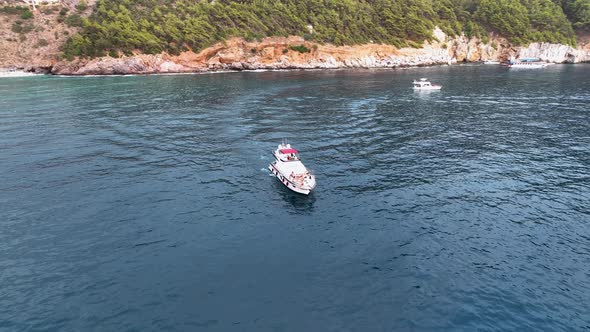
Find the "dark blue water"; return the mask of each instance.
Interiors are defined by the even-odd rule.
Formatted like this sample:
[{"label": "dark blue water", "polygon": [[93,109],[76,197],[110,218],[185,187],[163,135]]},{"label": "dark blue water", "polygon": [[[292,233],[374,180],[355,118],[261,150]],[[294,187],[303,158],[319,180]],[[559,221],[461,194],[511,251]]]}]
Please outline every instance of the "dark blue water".
[{"label": "dark blue water", "polygon": [[[173,76],[66,78],[54,77],[0,79],[0,331],[526,331],[590,331],[590,66],[555,66],[536,71],[513,71],[493,66],[464,66],[402,70],[244,73]],[[318,189],[308,197],[290,192],[266,171],[272,151],[284,136],[300,150],[305,164],[317,175]],[[440,92],[418,93],[409,88],[413,79],[426,76],[445,87]]]}]

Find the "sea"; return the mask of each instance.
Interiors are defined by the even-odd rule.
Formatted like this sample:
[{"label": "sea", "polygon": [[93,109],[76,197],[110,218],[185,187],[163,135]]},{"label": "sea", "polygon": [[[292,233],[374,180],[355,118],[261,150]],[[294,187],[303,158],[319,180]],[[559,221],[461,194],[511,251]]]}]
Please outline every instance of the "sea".
[{"label": "sea", "polygon": [[[487,65],[455,65],[429,68],[216,73],[189,75],[83,77],[37,76],[0,78],[0,331],[590,331],[590,65],[555,65],[539,70],[519,70]],[[293,193],[268,173],[272,152],[286,138],[299,151],[304,164],[316,175],[317,187],[309,196]],[[413,91],[412,80],[424,77],[444,87],[439,91]]]}]

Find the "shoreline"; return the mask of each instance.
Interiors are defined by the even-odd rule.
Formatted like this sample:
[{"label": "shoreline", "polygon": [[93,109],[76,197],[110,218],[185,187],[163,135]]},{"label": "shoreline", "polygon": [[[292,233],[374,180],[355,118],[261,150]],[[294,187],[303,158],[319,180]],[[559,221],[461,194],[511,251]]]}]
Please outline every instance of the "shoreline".
[{"label": "shoreline", "polygon": [[379,67],[339,67],[323,68],[319,67],[315,68],[304,67],[282,68],[239,69],[214,69],[193,71],[163,72],[122,73],[112,74],[59,74],[51,72],[38,72],[33,69],[27,70],[24,68],[20,68],[15,71],[10,71],[16,75],[3,75],[5,68],[0,68],[0,78],[7,77],[25,77],[44,76],[67,77],[110,77],[133,76],[166,76],[189,75],[219,74],[230,73],[238,73],[245,72],[249,73],[270,72],[285,72],[308,71],[335,71],[358,70],[402,70],[424,68],[450,66],[483,65],[483,62],[472,62],[449,64],[444,63],[436,64],[414,65],[387,67],[383,66]]},{"label": "shoreline", "polygon": [[[272,68],[242,69],[212,69],[189,71],[147,72],[125,73],[83,74],[61,74],[55,73],[50,70],[45,72],[38,72],[35,67],[27,68],[0,68],[0,78],[11,78],[38,77],[42,76],[71,78],[78,77],[113,77],[154,76],[169,76],[219,74],[246,73],[279,72],[314,71],[336,71],[359,70],[406,70],[413,69],[451,66],[482,66],[497,67],[502,65],[487,65],[482,61],[463,61],[465,62],[443,63],[434,63],[411,65],[383,66],[369,67],[351,67],[347,66],[326,68],[316,67],[312,68],[308,67]],[[556,65],[585,65],[590,64],[590,61],[571,63],[565,62],[552,64]],[[11,69],[4,72],[3,69]],[[9,75],[2,75],[5,73]]]},{"label": "shoreline", "polygon": [[358,71],[371,70],[381,71],[388,70],[402,70],[428,68],[450,66],[476,66],[483,65],[483,62],[470,62],[472,63],[446,64],[423,65],[413,66],[383,67],[349,67],[327,68],[298,68],[256,69],[228,70],[211,70],[188,72],[156,72],[150,73],[94,74],[57,74],[49,72],[47,73],[38,73],[31,71],[19,70],[17,75],[3,75],[0,67],[0,78],[23,77],[36,77],[40,76],[57,77],[66,77],[70,78],[81,77],[122,77],[145,76],[179,76],[184,75],[188,76],[193,75],[221,74],[244,73],[280,72],[315,71],[351,71],[360,70]]},{"label": "shoreline", "polygon": [[[472,66],[498,67],[501,65],[485,65],[482,60],[475,62],[466,62],[450,64],[436,64],[408,66],[386,67],[349,67],[327,68],[276,68],[268,69],[214,70],[206,70],[190,72],[183,71],[175,72],[157,72],[135,73],[103,74],[56,74],[51,72],[45,73],[37,73],[32,71],[20,70],[16,71],[17,75],[3,75],[2,68],[0,68],[0,79],[5,78],[47,77],[72,78],[103,77],[125,77],[148,76],[186,76],[197,75],[220,74],[249,73],[275,72],[320,71],[368,71],[373,70],[377,71],[394,70],[404,70],[439,67]],[[589,65],[589,61],[574,63],[555,63],[552,65]]]}]

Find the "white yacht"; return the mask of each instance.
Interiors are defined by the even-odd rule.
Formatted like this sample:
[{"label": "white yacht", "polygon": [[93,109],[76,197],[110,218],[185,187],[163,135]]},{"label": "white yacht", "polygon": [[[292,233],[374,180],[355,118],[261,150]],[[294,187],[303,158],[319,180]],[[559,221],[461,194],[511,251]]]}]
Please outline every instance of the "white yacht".
[{"label": "white yacht", "polygon": [[487,65],[500,65],[500,62],[498,61],[491,60],[488,60],[484,61],[484,64]]},{"label": "white yacht", "polygon": [[273,155],[276,160],[269,165],[269,170],[286,186],[293,191],[307,195],[314,189],[316,185],[315,176],[304,166],[299,157],[299,153],[296,149],[292,148],[290,144],[283,142],[273,153]]},{"label": "white yacht", "polygon": [[508,65],[510,68],[523,69],[537,69],[544,68],[550,64],[542,61],[538,58],[521,58],[516,60],[512,58],[509,63]]},{"label": "white yacht", "polygon": [[413,83],[413,88],[416,90],[439,90],[443,87],[440,85],[434,85],[426,78],[422,78],[418,81],[414,80]]}]

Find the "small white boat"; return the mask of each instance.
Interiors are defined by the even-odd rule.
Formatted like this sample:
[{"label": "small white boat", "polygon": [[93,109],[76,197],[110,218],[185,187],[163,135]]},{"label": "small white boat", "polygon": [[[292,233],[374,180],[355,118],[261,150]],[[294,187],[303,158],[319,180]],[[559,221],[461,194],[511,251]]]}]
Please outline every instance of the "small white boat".
[{"label": "small white boat", "polygon": [[426,79],[428,78],[422,78],[418,81],[414,80],[413,83],[413,89],[418,90],[439,90],[443,87],[440,85],[436,85],[430,84],[432,83]]},{"label": "small white boat", "polygon": [[488,60],[483,62],[485,63],[483,64],[488,65],[498,65],[501,63],[498,61]]},{"label": "small white boat", "polygon": [[290,144],[283,143],[272,153],[276,160],[269,165],[270,172],[274,175],[288,188],[295,192],[307,195],[315,188],[316,184],[315,176],[304,166],[299,157],[299,153],[296,149],[292,148]]}]

